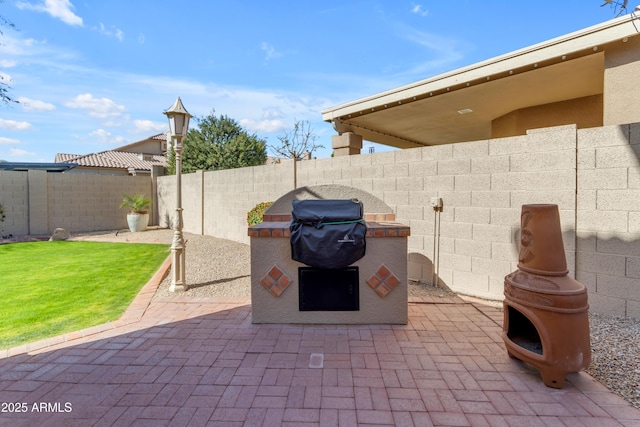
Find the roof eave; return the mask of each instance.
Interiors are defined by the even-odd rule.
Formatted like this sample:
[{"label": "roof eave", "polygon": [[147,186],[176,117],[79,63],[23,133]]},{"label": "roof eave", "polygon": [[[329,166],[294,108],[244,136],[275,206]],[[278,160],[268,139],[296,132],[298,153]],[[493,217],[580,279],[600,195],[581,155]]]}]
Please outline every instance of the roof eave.
[{"label": "roof eave", "polygon": [[427,94],[445,90],[450,87],[471,82],[488,81],[493,76],[531,65],[546,61],[576,52],[594,48],[626,37],[637,36],[638,32],[636,25],[633,21],[639,19],[633,14],[624,16],[515,51],[432,77],[420,81],[326,109],[321,112],[323,120],[328,121],[364,111],[371,111],[384,106],[397,105]]}]

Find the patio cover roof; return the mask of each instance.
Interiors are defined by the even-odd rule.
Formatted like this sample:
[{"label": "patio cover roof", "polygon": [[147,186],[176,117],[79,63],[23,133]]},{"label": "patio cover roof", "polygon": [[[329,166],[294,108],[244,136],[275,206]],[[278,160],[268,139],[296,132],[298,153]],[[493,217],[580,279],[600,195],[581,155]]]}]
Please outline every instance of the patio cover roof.
[{"label": "patio cover roof", "polygon": [[524,108],[594,95],[603,94],[604,45],[638,35],[639,22],[632,22],[637,16],[628,15],[516,51],[414,83],[330,108],[322,111],[323,121],[332,122],[339,133],[353,132],[362,136],[365,140],[401,148],[408,148],[491,138],[491,121],[510,112]]}]

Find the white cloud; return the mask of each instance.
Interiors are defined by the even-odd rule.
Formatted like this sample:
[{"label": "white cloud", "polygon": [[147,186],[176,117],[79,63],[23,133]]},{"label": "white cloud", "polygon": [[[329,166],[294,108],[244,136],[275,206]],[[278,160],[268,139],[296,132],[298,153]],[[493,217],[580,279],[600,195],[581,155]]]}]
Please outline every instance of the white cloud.
[{"label": "white cloud", "polygon": [[265,108],[263,111],[263,119],[271,119],[271,120],[285,117],[284,113],[278,108]]},{"label": "white cloud", "polygon": [[8,74],[1,72],[0,73],[0,81],[11,82],[13,81],[11,76]]},{"label": "white cloud", "polygon": [[13,67],[17,65],[17,62],[14,60],[9,60],[3,59],[1,60],[0,61],[0,67],[9,68]]},{"label": "white cloud", "polygon": [[274,46],[268,43],[262,41],[260,49],[265,52],[265,61],[267,61],[271,59],[281,57],[282,55],[281,53],[276,50]]},{"label": "white cloud", "polygon": [[25,111],[30,112],[52,111],[57,108],[52,104],[37,100],[33,100],[25,97],[18,97],[17,100],[22,106]]},{"label": "white cloud", "polygon": [[74,7],[69,0],[44,0],[44,3],[37,4],[33,4],[26,2],[17,2],[16,6],[21,9],[25,9],[48,13],[52,17],[57,18],[67,24],[77,26],[82,26],[83,22],[82,18],[76,15],[72,10]]},{"label": "white cloud", "polygon": [[124,138],[120,136],[114,136],[109,132],[103,129],[98,129],[90,133],[89,136],[97,138],[102,142],[113,144],[121,144],[125,142]]},{"label": "white cloud", "polygon": [[445,69],[461,60],[464,56],[457,40],[453,39],[449,39],[429,33],[411,28],[405,28],[402,37],[426,49],[434,54],[435,58],[415,65],[406,69],[397,75],[425,75],[434,70]]},{"label": "white cloud", "polygon": [[94,27],[91,29],[95,30],[108,37],[113,37],[117,39],[121,42],[124,40],[124,32],[118,28],[112,25],[110,28],[106,28],[104,24],[100,23],[98,27]]},{"label": "white cloud", "polygon": [[427,16],[429,12],[427,11],[429,10],[425,10],[421,4],[413,4],[413,6],[411,12],[420,16]]},{"label": "white cloud", "polygon": [[39,57],[46,56],[50,53],[45,49],[46,42],[38,41],[32,38],[26,39],[18,39],[5,34],[0,45],[0,53],[4,56],[15,56],[28,57],[26,56]]},{"label": "white cloud", "polygon": [[117,104],[113,101],[107,98],[94,98],[92,94],[87,93],[85,94],[81,94],[72,100],[66,103],[65,105],[71,108],[88,110],[90,116],[104,119],[122,116],[125,110],[125,107]]},{"label": "white cloud", "polygon": [[285,129],[287,126],[280,120],[263,120],[241,119],[240,124],[249,131],[270,133],[279,131]]},{"label": "white cloud", "polygon": [[97,137],[100,139],[105,140],[111,137],[112,134],[109,132],[103,129],[98,129],[88,134],[91,136]]},{"label": "white cloud", "polygon": [[22,149],[12,148],[9,151],[10,155],[15,156],[33,156],[37,153],[30,152]]},{"label": "white cloud", "polygon": [[6,120],[0,118],[0,128],[6,129],[12,131],[20,131],[29,129],[33,126],[30,123],[23,121]]},{"label": "white cloud", "polygon": [[159,133],[166,132],[168,128],[168,123],[162,123],[154,122],[150,120],[134,120],[135,133]]},{"label": "white cloud", "polygon": [[281,119],[285,118],[286,116],[279,107],[265,107],[262,111],[262,116],[260,120],[250,119],[246,118],[239,121],[242,126],[248,130],[254,132],[273,133],[284,129],[288,126]]},{"label": "white cloud", "polygon": [[2,137],[0,137],[0,145],[19,145],[21,142],[19,140],[10,138]]}]

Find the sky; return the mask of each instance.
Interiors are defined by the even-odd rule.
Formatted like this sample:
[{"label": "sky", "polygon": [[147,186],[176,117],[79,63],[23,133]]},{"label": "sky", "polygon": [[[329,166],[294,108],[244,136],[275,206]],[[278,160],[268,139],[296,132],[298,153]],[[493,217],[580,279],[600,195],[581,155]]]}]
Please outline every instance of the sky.
[{"label": "sky", "polygon": [[[320,159],[331,155],[332,125],[322,121],[321,110],[405,85],[576,31],[614,18],[618,12],[615,0],[577,0],[530,2],[499,0],[420,1],[380,0],[338,2],[231,0],[200,1],[130,0],[0,0],[0,16],[14,23],[15,29],[0,25],[0,78],[10,86],[9,94],[20,103],[0,104],[0,160],[15,162],[54,162],[56,153],[85,154],[109,150],[167,131],[166,111],[179,95],[186,109],[197,118],[211,114],[228,116],[272,146],[297,121],[308,121],[322,147],[313,154]],[[386,151],[392,148],[374,145],[375,152]],[[198,125],[192,118],[191,128]]]}]

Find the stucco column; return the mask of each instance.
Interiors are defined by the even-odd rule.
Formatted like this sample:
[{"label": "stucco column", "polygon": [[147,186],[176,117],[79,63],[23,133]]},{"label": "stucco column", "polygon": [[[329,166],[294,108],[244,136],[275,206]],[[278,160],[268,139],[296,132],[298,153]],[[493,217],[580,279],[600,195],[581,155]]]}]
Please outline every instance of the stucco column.
[{"label": "stucco column", "polygon": [[346,132],[339,135],[332,136],[332,147],[334,150],[334,157],[340,156],[351,155],[359,155],[363,145],[363,139],[361,135],[358,135],[351,132]]}]

